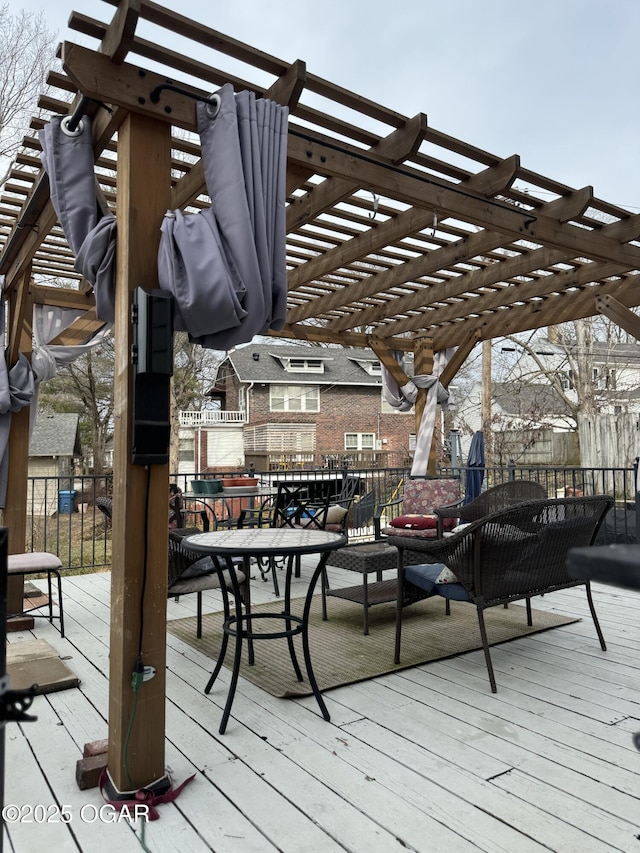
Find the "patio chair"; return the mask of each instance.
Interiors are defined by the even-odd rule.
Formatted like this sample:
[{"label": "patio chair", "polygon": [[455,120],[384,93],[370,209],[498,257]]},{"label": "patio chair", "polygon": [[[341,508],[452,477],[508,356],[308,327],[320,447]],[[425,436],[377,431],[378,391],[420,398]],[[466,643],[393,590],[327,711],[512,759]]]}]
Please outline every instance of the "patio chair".
[{"label": "patio chair", "polygon": [[[186,528],[169,528],[168,579],[167,598],[178,600],[179,596],[193,593],[197,593],[197,611],[196,632],[199,639],[202,635],[202,593],[207,590],[220,589],[220,576],[224,577],[226,585],[230,588],[230,578],[210,558],[191,552],[182,545],[182,539],[186,536],[203,532],[200,527],[190,527]],[[111,524],[113,503],[111,497],[97,497],[95,504]],[[237,574],[240,582],[244,579],[244,574],[238,570]],[[208,520],[205,513],[204,530],[208,530]]]},{"label": "patio chair", "polygon": [[[435,508],[450,504],[455,506],[460,497],[459,479],[445,478],[430,478],[428,479],[407,479],[404,485],[404,496],[377,506],[374,515],[374,536],[376,540],[389,536],[404,536],[414,538],[434,538],[439,535],[438,528],[439,519]],[[396,513],[387,526],[381,529],[381,520],[384,513],[385,517],[394,507]],[[450,519],[443,519],[442,529],[451,529],[457,522],[453,514]]]},{"label": "patio chair", "polygon": [[[171,484],[170,489],[168,522],[170,528],[183,528],[188,517],[195,517],[200,520],[201,527],[198,532],[207,532],[210,528],[209,512],[205,509],[190,509],[185,507],[182,496],[182,492],[177,487],[172,491]],[[104,515],[108,530],[112,526],[113,503],[112,497],[104,496],[95,498],[95,505]]]},{"label": "patio chair", "polygon": [[[202,593],[207,590],[220,589],[223,582],[228,591],[233,589],[228,569],[224,569],[210,557],[205,557],[189,550],[183,542],[184,537],[202,532],[198,527],[169,530],[168,584],[167,597],[178,600],[181,595],[197,593],[196,637],[202,638]],[[246,581],[244,573],[239,566],[236,570],[236,577],[241,585]],[[223,594],[222,598],[225,611],[225,619],[229,617],[227,596]],[[238,564],[242,565],[242,560],[238,559]]]},{"label": "patio chair", "polygon": [[[7,619],[23,616],[47,618],[52,625],[54,619],[59,619],[59,627],[61,638],[65,637],[61,574],[62,562],[57,555],[47,552],[28,552],[19,554],[8,554],[7,559],[7,577],[21,577],[23,581],[28,576],[46,574],[47,578],[47,591],[45,603],[37,602],[32,606],[17,613],[7,613]],[[52,577],[56,579],[58,599],[58,616],[54,615],[53,607],[54,601],[52,593]],[[44,607],[48,610],[45,614],[33,612]]]},{"label": "patio chair", "polygon": [[[570,575],[566,567],[569,549],[592,545],[603,518],[614,502],[610,496],[586,497],[527,501],[490,514],[451,536],[432,540],[389,537],[388,542],[398,548],[398,584],[396,620],[395,664],[400,662],[402,616],[404,608],[428,597],[439,595],[447,601],[469,602],[476,606],[483,649],[492,691],[497,690],[483,613],[487,608],[525,599],[527,624],[532,625],[530,597],[580,585],[585,585],[590,611],[602,650],[607,650],[595,610],[589,582]],[[411,547],[411,565],[405,565],[405,551]],[[416,563],[417,551],[425,562]]]},{"label": "patio chair", "polygon": [[437,517],[437,537],[443,537],[445,530],[445,523],[447,519],[456,518],[458,523],[469,523],[480,519],[489,514],[527,500],[543,499],[547,497],[546,489],[541,484],[534,481],[522,480],[511,480],[489,488],[475,499],[464,505],[461,499],[454,503],[435,508],[435,513]]},{"label": "patio chair", "polygon": [[[279,482],[277,494],[263,503],[260,508],[243,510],[238,521],[238,527],[291,527],[299,529],[316,529],[348,535],[348,514],[360,484],[359,478],[354,477],[345,477],[340,492],[336,495],[334,491],[334,480],[317,480],[311,489],[308,483],[294,484]],[[279,588],[276,570],[277,566],[275,558],[270,558],[268,564],[259,566],[264,581],[268,572],[272,571],[275,595],[279,595]],[[300,577],[300,558],[297,556],[294,571],[294,577]],[[329,588],[327,574],[323,572],[322,584],[324,590]]]}]

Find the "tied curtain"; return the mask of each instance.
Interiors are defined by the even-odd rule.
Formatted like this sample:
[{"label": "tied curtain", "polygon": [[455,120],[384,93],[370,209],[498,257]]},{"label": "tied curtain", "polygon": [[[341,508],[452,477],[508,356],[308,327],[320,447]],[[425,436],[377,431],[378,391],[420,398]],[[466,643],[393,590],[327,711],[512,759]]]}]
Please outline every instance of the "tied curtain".
[{"label": "tied curtain", "polygon": [[[427,389],[427,397],[416,437],[416,443],[411,472],[411,477],[422,477],[427,470],[430,449],[432,444],[437,406],[449,407],[454,405],[449,393],[439,382],[439,377],[454,353],[455,347],[435,352],[433,373],[415,375],[404,385],[400,386],[382,363],[383,395],[389,404],[401,411],[409,411],[415,403],[420,388]],[[394,357],[404,369],[404,357],[402,353],[394,352]]]},{"label": "tied curtain", "polygon": [[158,263],[160,288],[173,293],[175,307],[174,328],[188,333],[192,341],[208,348],[227,350],[271,329],[281,329],[285,323],[287,298],[285,194],[287,132],[288,109],[246,91],[234,94],[232,84],[226,84],[214,95],[220,105],[215,111],[210,102],[197,104],[196,109],[205,179],[211,206],[190,215],[178,210],[168,211],[162,224]]},{"label": "tied curtain", "polygon": [[103,214],[98,201],[98,187],[94,171],[94,153],[90,118],[84,116],[75,131],[66,130],[65,120],[69,117],[54,116],[39,133],[42,150],[41,159],[50,183],[50,198],[68,243],[76,258],[74,266],[93,286],[98,319],[113,324],[115,308],[115,274],[116,220],[112,213]]}]

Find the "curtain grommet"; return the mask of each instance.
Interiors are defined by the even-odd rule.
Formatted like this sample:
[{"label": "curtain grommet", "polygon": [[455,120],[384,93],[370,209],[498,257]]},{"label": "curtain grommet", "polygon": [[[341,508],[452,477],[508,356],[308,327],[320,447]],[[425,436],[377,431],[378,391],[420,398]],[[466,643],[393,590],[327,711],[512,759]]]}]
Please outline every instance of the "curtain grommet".
[{"label": "curtain grommet", "polygon": [[216,118],[220,110],[221,103],[221,99],[218,94],[214,94],[209,97],[206,103],[206,113],[208,118],[212,120]]},{"label": "curtain grommet", "polygon": [[84,127],[82,119],[80,119],[74,127],[69,127],[70,123],[72,122],[73,116],[69,115],[64,117],[61,121],[60,126],[62,131],[65,135],[73,138],[82,135]]}]

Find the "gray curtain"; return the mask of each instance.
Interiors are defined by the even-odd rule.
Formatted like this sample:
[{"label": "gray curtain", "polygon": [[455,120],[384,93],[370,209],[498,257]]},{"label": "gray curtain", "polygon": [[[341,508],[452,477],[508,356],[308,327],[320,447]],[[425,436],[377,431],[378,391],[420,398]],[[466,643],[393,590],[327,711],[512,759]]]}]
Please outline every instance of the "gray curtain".
[{"label": "gray curtain", "polygon": [[[427,389],[427,397],[416,439],[416,446],[412,465],[411,476],[422,476],[426,473],[433,436],[437,406],[439,404],[444,408],[451,407],[453,402],[448,391],[439,383],[439,377],[455,351],[455,347],[446,350],[438,351],[434,356],[434,369],[432,374],[414,375],[405,385],[400,386],[382,363],[383,394],[388,403],[401,411],[409,411],[416,401],[419,389]],[[393,356],[404,369],[404,355],[394,351]]]},{"label": "gray curtain", "polygon": [[219,108],[215,115],[209,104],[197,103],[197,115],[206,185],[211,201],[211,208],[192,214],[184,214],[178,210],[167,212],[161,230],[161,240],[158,259],[160,287],[171,292],[175,300],[175,329],[189,332],[191,340],[211,349],[227,350],[271,329],[281,329],[286,319],[286,249],[285,194],[287,129],[288,109],[244,91],[235,96],[231,84],[227,84],[218,91]]},{"label": "gray curtain", "polygon": [[97,188],[94,170],[94,155],[90,119],[84,115],[77,130],[72,132],[65,130],[65,117],[55,116],[39,133],[42,150],[41,158],[50,183],[50,198],[68,243],[76,258],[75,268],[93,285],[97,316],[108,324],[114,321],[115,305],[115,267],[116,221],[112,214],[103,215],[98,204]]}]

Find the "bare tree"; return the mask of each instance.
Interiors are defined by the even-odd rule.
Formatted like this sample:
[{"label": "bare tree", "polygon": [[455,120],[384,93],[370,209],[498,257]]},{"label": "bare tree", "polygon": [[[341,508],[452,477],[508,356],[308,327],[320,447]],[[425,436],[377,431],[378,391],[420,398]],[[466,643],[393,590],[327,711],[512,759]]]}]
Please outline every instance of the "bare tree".
[{"label": "bare tree", "polygon": [[579,436],[581,464],[586,467],[598,467],[598,448],[593,445],[593,433],[589,426],[595,417],[613,404],[621,401],[630,388],[623,388],[618,377],[624,372],[623,354],[629,350],[628,337],[620,328],[604,317],[589,317],[549,328],[549,340],[553,353],[541,350],[541,340],[537,332],[507,339],[512,341],[525,355],[529,369],[523,372],[520,368],[523,362],[522,357],[518,361],[518,370],[515,379],[526,384],[548,382],[565,403],[566,411]]},{"label": "bare tree", "polygon": [[113,436],[113,379],[114,345],[113,338],[109,337],[93,350],[81,356],[71,364],[60,368],[53,378],[42,383],[39,395],[39,406],[44,410],[59,412],[77,412],[80,416],[80,432],[86,468],[88,456],[92,457],[93,473],[98,474],[104,473],[105,452],[108,440]]},{"label": "bare tree", "polygon": [[183,332],[176,332],[174,339],[174,372],[171,386],[170,417],[171,421],[170,472],[179,471],[179,412],[189,410],[200,411],[212,407],[212,400],[208,393],[214,381],[219,363],[223,360],[225,354],[215,350],[210,350],[189,342],[187,334]]},{"label": "bare tree", "polygon": [[36,13],[23,10],[15,14],[11,13],[9,3],[0,5],[0,53],[2,60],[0,75],[0,160],[3,171],[0,181],[0,186],[5,183],[9,174],[12,162],[28,127],[31,115],[36,108],[38,96],[44,90],[47,72],[54,63],[56,37],[49,30],[43,13]]}]

